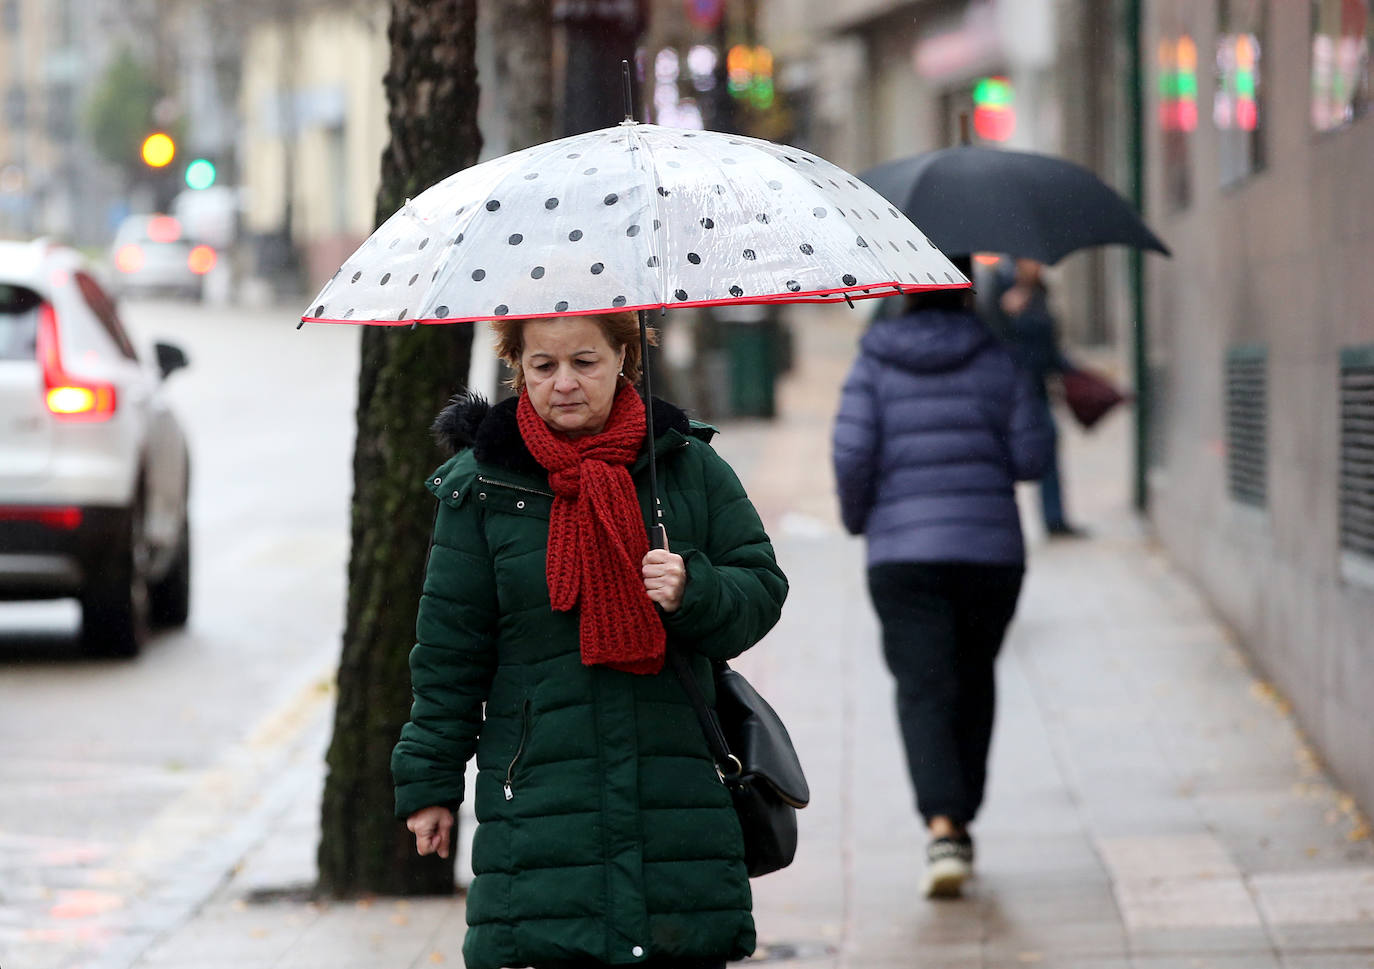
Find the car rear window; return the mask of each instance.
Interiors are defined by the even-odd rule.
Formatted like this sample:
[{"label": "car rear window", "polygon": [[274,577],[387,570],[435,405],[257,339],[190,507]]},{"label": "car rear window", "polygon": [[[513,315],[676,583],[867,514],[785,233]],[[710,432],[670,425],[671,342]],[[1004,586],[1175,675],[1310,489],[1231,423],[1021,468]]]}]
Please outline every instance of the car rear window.
[{"label": "car rear window", "polygon": [[35,292],[26,288],[0,283],[0,360],[35,359],[36,352],[38,308],[42,301]]}]

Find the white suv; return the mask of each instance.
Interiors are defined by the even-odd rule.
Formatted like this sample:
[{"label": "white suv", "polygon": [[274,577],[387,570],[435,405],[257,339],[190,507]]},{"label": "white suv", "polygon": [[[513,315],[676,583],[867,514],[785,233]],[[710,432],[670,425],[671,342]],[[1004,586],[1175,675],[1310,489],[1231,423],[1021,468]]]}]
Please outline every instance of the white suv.
[{"label": "white suv", "polygon": [[0,242],[0,600],[78,597],[83,610],[82,643],[93,654],[132,656],[145,641],[151,625],[184,625],[189,611],[190,549],[187,516],[189,464],[185,439],[161,392],[165,376],[188,363],[182,350],[168,344],[155,345],[156,367],[140,360],[109,299],[78,252],[39,240],[31,243]]}]

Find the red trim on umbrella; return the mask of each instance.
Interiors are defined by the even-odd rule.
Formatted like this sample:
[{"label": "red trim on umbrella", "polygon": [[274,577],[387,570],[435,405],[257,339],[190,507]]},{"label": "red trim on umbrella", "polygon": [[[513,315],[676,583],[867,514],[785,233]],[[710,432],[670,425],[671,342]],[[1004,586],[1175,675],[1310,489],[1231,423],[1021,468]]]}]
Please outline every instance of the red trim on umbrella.
[{"label": "red trim on umbrella", "polygon": [[759,297],[682,301],[591,309],[514,314],[499,317],[489,314],[461,317],[389,320],[357,319],[337,319],[301,316],[301,323],[316,323],[400,326],[430,325],[501,320],[533,319],[560,316],[576,316],[673,308],[737,305],[804,303],[829,303],[887,297],[896,293],[907,294],[940,290],[967,289],[973,285],[969,281],[953,284],[914,284],[890,281],[871,284],[860,288],[845,288],[809,291],[801,293],[782,293]]}]

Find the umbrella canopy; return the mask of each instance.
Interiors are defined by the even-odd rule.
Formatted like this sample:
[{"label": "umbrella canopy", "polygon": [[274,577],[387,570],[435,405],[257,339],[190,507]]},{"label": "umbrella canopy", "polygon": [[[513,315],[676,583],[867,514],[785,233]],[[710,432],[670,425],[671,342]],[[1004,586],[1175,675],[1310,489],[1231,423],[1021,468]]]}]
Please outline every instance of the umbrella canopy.
[{"label": "umbrella canopy", "polygon": [[932,289],[967,287],[970,283],[908,218],[855,177],[807,151],[735,135],[627,123],[543,144],[460,171],[409,201],[367,239],[309,304],[302,321],[386,324],[440,323],[685,306],[847,300]]},{"label": "umbrella canopy", "polygon": [[1104,244],[1120,244],[1169,254],[1169,250],[1147,227],[1129,203],[1088,169],[1063,159],[1046,155],[960,145],[882,164],[863,173],[862,179],[924,228],[933,242],[945,253],[962,255],[978,252],[999,252],[1052,264],[1077,249]]}]

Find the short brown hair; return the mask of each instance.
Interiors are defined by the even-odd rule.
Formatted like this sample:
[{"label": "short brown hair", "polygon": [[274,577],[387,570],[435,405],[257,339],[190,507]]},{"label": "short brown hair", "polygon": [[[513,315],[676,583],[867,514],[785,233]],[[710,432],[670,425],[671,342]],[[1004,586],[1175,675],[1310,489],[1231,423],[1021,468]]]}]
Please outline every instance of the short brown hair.
[{"label": "short brown hair", "polygon": [[[624,349],[625,354],[622,372],[628,383],[638,384],[642,375],[642,359],[637,312],[626,311],[600,314],[587,314],[582,317],[597,324],[613,350]],[[517,391],[522,390],[525,382],[521,360],[523,352],[523,325],[527,319],[490,321],[496,336],[495,349],[497,356],[507,364],[513,372],[508,384]],[[658,345],[658,331],[650,326],[648,330],[648,343]],[[541,320],[567,318],[573,317],[552,316],[533,318]]]}]

